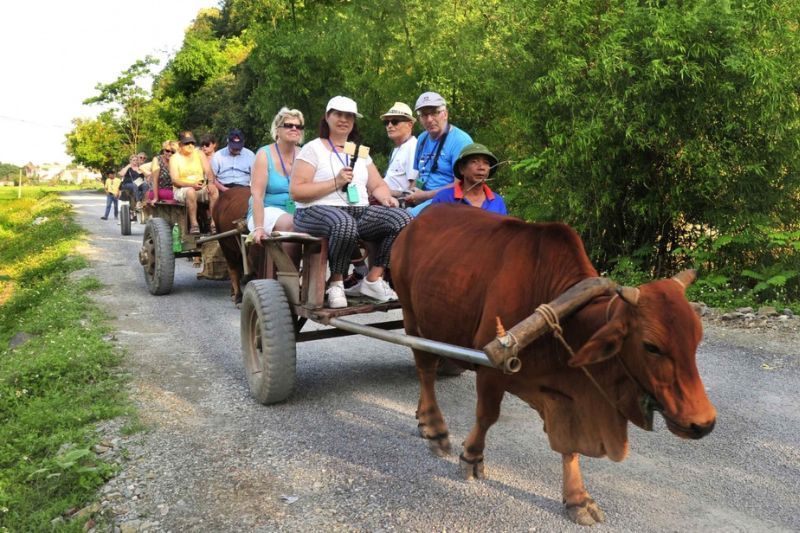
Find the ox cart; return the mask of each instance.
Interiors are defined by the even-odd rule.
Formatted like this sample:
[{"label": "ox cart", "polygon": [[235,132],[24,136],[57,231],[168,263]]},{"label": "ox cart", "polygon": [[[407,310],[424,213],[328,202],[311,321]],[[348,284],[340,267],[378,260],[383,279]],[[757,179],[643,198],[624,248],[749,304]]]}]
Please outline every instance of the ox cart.
[{"label": "ox cart", "polygon": [[218,241],[223,238],[240,234],[247,231],[245,224],[240,224],[234,229],[220,234],[211,234],[211,219],[207,215],[207,204],[198,204],[198,220],[200,227],[200,235],[189,234],[189,220],[186,206],[173,201],[160,201],[152,205],[146,205],[143,210],[143,218],[146,223],[139,258],[149,292],[154,295],[162,295],[170,293],[174,283],[175,259],[183,257],[202,259],[202,270],[197,275],[197,279],[228,280],[227,266]]},{"label": "ox cart", "polygon": [[[547,306],[552,314],[535,313],[507,331],[498,326],[498,336],[481,350],[459,346],[392,331],[403,328],[403,320],[384,320],[366,324],[346,319],[353,314],[384,313],[402,307],[399,301],[375,304],[348,296],[347,308],[333,309],[324,307],[327,266],[327,241],[304,233],[288,232],[273,232],[264,242],[263,263],[255,265],[256,272],[250,272],[245,263],[245,275],[256,277],[245,287],[241,310],[241,345],[243,360],[251,393],[256,400],[265,405],[283,401],[293,392],[295,381],[297,343],[359,334],[472,364],[494,367],[509,373],[518,372],[522,366],[517,353],[535,338],[551,328],[552,319],[570,314],[596,296],[610,292],[615,284],[606,278],[591,278],[578,283]],[[280,245],[285,242],[298,243],[302,249],[302,272],[298,269]],[[445,375],[459,375],[465,368],[444,359],[438,371]],[[302,331],[308,321],[332,327],[309,331]]]}]

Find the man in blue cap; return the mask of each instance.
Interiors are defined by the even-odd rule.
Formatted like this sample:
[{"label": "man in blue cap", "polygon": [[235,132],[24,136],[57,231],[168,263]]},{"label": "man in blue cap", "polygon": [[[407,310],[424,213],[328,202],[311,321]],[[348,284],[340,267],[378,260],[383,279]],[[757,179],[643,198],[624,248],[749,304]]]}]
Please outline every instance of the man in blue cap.
[{"label": "man in blue cap", "polygon": [[244,146],[246,140],[241,130],[235,128],[229,131],[227,146],[215,152],[211,160],[211,168],[216,177],[215,185],[221,194],[233,187],[249,187],[251,178],[251,171],[255,158],[255,154]]},{"label": "man in blue cap", "polygon": [[408,211],[416,217],[430,202],[439,190],[453,187],[454,183],[453,164],[464,147],[473,142],[470,135],[449,122],[449,115],[445,99],[440,94],[433,92],[424,92],[416,101],[415,110],[425,131],[419,136],[415,156],[415,169],[418,173],[415,187],[406,198],[406,203],[415,206]]}]

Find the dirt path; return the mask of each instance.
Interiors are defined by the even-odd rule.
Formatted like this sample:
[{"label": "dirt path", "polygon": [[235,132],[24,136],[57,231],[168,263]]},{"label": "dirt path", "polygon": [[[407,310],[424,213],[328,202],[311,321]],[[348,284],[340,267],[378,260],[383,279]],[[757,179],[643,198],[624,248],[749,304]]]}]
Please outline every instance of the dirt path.
[{"label": "dirt path", "polygon": [[[128,352],[126,366],[132,377],[131,390],[149,430],[127,438],[118,434],[119,421],[104,427],[109,456],[126,457],[119,475],[103,488],[98,504],[104,514],[120,531],[327,531],[331,530],[474,531],[585,531],[564,519],[560,497],[560,457],[549,450],[538,415],[513,397],[504,401],[502,418],[489,434],[487,468],[490,478],[484,482],[465,482],[459,479],[457,456],[434,458],[416,434],[417,383],[409,351],[358,336],[306,344],[298,347],[297,390],[287,403],[264,408],[250,398],[239,354],[239,313],[230,303],[226,284],[195,280],[190,263],[179,261],[174,293],[160,298],[147,294],[136,258],[143,226],[134,225],[132,237],[119,236],[119,227],[99,220],[103,198],[81,193],[67,198],[75,204],[80,220],[93,234],[86,252],[93,264],[89,272],[107,285],[96,298],[114,319],[117,343]],[[718,428],[703,441],[683,441],[670,434],[660,422],[654,433],[631,430],[631,456],[620,465],[604,460],[583,460],[586,485],[607,514],[607,522],[593,531],[780,531],[800,530],[797,494],[800,487],[800,403],[797,392],[800,374],[800,340],[796,328],[744,330],[709,322],[697,360],[711,398],[719,410]],[[470,373],[441,382],[437,392],[451,428],[456,453],[472,422],[475,381]]]}]

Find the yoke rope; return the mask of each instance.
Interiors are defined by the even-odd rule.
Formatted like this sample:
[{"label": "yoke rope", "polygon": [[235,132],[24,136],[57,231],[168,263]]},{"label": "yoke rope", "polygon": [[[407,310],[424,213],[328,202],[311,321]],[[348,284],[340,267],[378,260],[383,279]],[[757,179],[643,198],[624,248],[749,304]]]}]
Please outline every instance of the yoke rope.
[{"label": "yoke rope", "polygon": [[[574,359],[575,353],[563,337],[563,330],[560,326],[558,316],[554,309],[549,304],[542,304],[534,311],[540,314],[551,329],[555,338],[559,340],[569,354]],[[585,375],[596,388],[603,398],[621,415],[626,418],[615,402],[607,395],[601,386],[585,366],[579,366]]]}]

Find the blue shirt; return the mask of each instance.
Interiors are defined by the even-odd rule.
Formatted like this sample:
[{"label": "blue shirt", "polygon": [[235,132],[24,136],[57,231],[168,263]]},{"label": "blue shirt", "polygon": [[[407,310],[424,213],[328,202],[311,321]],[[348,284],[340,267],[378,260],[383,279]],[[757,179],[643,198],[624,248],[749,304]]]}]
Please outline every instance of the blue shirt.
[{"label": "blue shirt", "polygon": [[[290,198],[289,189],[289,177],[280,173],[274,166],[270,152],[269,145],[259,148],[264,151],[267,158],[268,166],[267,175],[268,181],[263,201],[264,207],[276,207],[285,211]],[[247,217],[252,216],[252,211],[253,199],[251,195],[249,200]]]},{"label": "blue shirt", "polygon": [[255,154],[250,150],[243,147],[239,155],[231,156],[227,146],[215,152],[211,161],[211,167],[219,182],[226,186],[233,184],[248,186],[250,185],[251,171],[255,158]]},{"label": "blue shirt", "polygon": [[[426,131],[419,136],[414,160],[414,169],[419,171],[419,178],[423,183],[422,190],[429,191],[438,189],[453,184],[454,179],[453,166],[462,149],[473,141],[469,134],[451,124],[447,125],[447,136],[438,159],[438,163],[434,161],[436,153],[444,133],[436,140],[431,139]],[[431,171],[436,166],[435,172]]]},{"label": "blue shirt", "polygon": [[[455,183],[453,188],[444,189],[438,192],[431,201],[431,205],[438,203],[460,203],[472,206],[463,196],[462,182],[460,180]],[[503,198],[498,194],[494,193],[486,184],[482,185],[486,197],[480,208],[487,211],[504,215],[508,214]]]}]

